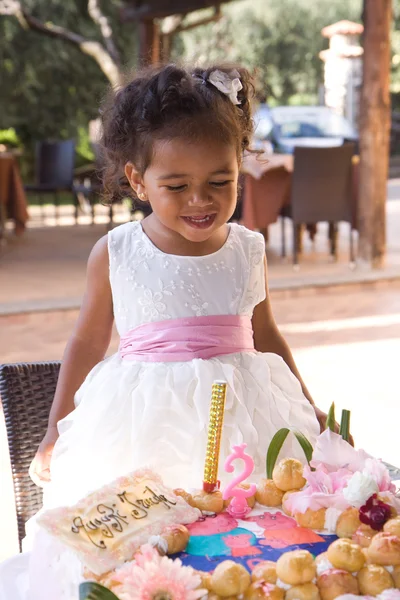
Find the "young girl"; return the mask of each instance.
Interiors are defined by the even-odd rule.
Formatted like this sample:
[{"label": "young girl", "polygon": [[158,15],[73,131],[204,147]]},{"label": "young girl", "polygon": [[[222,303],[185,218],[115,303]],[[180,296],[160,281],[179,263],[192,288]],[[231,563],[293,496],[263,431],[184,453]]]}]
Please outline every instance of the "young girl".
[{"label": "young girl", "polygon": [[[34,480],[45,487],[45,508],[74,503],[88,492],[139,467],[152,466],[170,487],[201,487],[203,473],[211,387],[215,380],[227,380],[228,388],[221,452],[222,463],[233,445],[245,442],[255,462],[254,480],[264,476],[266,452],[271,438],[280,427],[297,426],[313,443],[326,416],[316,408],[299,375],[289,349],[278,330],[272,314],[268,292],[264,237],[229,221],[236,207],[238,177],[243,153],[248,149],[252,133],[250,102],[251,83],[247,71],[215,66],[205,70],[185,70],[172,65],[146,72],[116,93],[110,106],[103,112],[104,146],[106,159],[105,186],[110,196],[119,192],[122,172],[138,198],[151,206],[152,214],[141,222],[131,222],[115,228],[95,245],[88,262],[87,288],[77,325],[67,345],[47,431],[30,471]],[[50,596],[50,580],[55,586],[71,567],[70,556],[42,532],[33,554],[31,571],[41,585],[36,597],[48,597],[69,598],[64,588]],[[118,353],[105,359],[114,318],[121,339]],[[285,453],[296,457],[300,450],[288,441]]]}]

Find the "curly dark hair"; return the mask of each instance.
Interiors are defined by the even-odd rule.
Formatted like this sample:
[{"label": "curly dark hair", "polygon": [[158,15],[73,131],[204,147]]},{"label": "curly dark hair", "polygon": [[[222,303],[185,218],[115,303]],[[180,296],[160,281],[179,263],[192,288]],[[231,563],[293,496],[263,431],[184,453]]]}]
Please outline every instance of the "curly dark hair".
[{"label": "curly dark hair", "polygon": [[[246,69],[229,65],[214,65],[204,70],[199,68],[188,69],[171,64],[162,67],[146,69],[140,73],[125,86],[113,91],[103,106],[102,113],[103,136],[102,141],[102,157],[104,162],[103,181],[106,199],[110,201],[120,197],[129,189],[132,194],[124,174],[124,167],[130,160],[142,175],[151,163],[154,142],[161,139],[188,138],[192,140],[201,139],[217,139],[224,143],[236,145],[239,164],[244,152],[249,146],[253,128],[250,99],[254,92],[250,74]],[[210,74],[217,69],[231,75],[233,68],[238,72],[243,87],[238,93],[239,105],[234,105],[228,97],[208,81]]]}]

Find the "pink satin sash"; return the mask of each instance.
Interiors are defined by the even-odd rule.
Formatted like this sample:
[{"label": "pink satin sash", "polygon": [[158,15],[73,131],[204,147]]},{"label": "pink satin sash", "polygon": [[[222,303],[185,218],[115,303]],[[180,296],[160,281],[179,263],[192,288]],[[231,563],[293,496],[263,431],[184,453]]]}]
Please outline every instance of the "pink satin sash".
[{"label": "pink satin sash", "polygon": [[184,362],[196,359],[208,359],[233,353],[254,351],[254,344],[252,324],[250,317],[234,315],[225,315],[221,316],[213,316],[186,318],[150,323],[140,326],[129,331],[120,338],[119,353],[120,357],[127,360],[153,362]]}]

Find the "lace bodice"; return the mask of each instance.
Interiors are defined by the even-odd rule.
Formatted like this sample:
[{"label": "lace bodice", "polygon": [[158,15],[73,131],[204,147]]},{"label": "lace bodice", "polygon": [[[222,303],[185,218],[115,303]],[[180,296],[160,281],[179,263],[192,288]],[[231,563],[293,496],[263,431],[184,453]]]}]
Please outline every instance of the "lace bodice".
[{"label": "lace bodice", "polygon": [[150,322],[196,316],[227,315],[241,315],[252,316],[254,307],[265,298],[265,285],[264,264],[265,242],[262,236],[236,224],[231,224],[228,238],[223,247],[211,255],[195,257],[180,256],[165,254],[154,245],[144,232],[139,222],[131,222],[117,227],[108,233],[108,243],[110,266],[110,276],[116,325],[120,336],[140,325]]}]

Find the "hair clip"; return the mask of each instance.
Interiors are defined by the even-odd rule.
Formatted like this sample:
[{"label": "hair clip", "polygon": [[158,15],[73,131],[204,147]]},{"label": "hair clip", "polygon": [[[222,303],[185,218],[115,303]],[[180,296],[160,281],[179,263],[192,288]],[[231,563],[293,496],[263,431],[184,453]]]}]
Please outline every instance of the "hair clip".
[{"label": "hair clip", "polygon": [[240,79],[240,75],[235,69],[229,73],[227,73],[218,69],[211,72],[208,78],[208,82],[215,86],[218,90],[229,98],[234,105],[239,105],[242,103],[238,98],[238,92],[244,88]]}]

